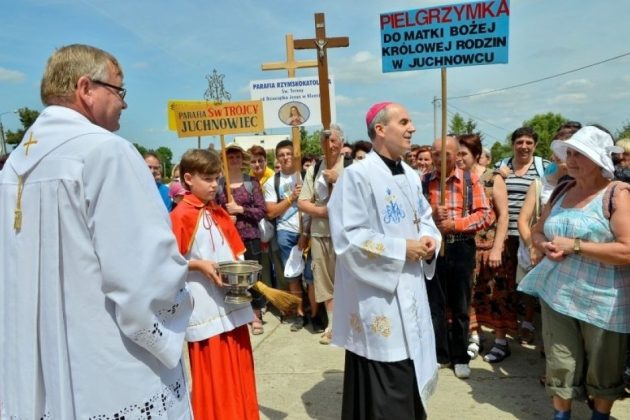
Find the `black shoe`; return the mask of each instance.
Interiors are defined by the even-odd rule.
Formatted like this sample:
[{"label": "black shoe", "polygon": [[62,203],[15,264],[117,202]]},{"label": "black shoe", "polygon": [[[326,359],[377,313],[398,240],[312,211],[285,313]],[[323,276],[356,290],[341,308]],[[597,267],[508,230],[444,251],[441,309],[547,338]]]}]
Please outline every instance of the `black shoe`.
[{"label": "black shoe", "polygon": [[302,329],[306,323],[305,317],[303,316],[297,316],[295,320],[292,324],[289,331],[296,332]]},{"label": "black shoe", "polygon": [[323,322],[320,316],[316,314],[316,316],[311,318],[312,328],[313,332],[316,333],[323,333],[326,327]]}]

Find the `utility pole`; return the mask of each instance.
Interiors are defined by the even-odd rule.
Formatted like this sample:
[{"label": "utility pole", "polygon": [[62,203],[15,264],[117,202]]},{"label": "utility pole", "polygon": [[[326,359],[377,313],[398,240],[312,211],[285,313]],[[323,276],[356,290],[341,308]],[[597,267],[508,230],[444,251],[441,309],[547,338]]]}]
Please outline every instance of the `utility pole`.
[{"label": "utility pole", "polygon": [[2,155],[6,155],[7,151],[6,139],[1,117],[4,115],[13,113],[17,113],[17,111],[6,111],[8,112],[4,112],[0,113],[0,151]]}]

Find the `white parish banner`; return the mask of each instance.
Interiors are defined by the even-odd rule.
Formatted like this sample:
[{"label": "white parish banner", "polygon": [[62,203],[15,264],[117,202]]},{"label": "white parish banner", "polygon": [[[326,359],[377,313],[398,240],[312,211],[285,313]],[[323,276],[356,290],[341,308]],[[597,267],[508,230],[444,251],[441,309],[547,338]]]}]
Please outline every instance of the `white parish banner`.
[{"label": "white parish banner", "polygon": [[[321,126],[321,120],[319,82],[317,77],[303,77],[297,78],[273,79],[250,81],[250,92],[252,100],[261,100],[263,105],[264,125],[265,129],[276,128],[283,128],[295,126]],[[334,80],[331,75],[329,82],[331,121],[336,122],[336,114]]]}]

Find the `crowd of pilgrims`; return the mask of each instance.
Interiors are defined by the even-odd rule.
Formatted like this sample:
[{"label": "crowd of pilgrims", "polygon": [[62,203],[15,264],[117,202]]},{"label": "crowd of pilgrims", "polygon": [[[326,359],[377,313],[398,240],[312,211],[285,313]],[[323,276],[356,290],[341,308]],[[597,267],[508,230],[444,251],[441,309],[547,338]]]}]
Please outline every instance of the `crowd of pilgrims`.
[{"label": "crowd of pilgrims", "polygon": [[[541,355],[545,355],[542,340],[535,327],[535,315],[541,311],[538,299],[516,290],[520,280],[542,257],[532,244],[532,228],[556,185],[568,180],[566,165],[554,153],[546,159],[534,154],[539,137],[532,128],[522,127],[514,132],[512,138],[513,156],[493,162],[490,151],[483,147],[478,133],[453,136],[457,141],[457,151],[454,157],[457,168],[471,173],[483,186],[483,193],[489,201],[491,211],[484,214],[485,222],[477,225],[480,229],[460,235],[446,235],[447,242],[452,243],[473,238],[475,246],[474,265],[468,270],[472,275],[459,282],[465,295],[444,290],[434,292],[429,288],[429,301],[441,293],[449,294],[439,305],[431,305],[436,331],[439,368],[466,365],[455,372],[462,379],[469,377],[468,361],[481,356],[487,363],[500,363],[511,355],[508,332],[515,343],[526,345],[538,344]],[[304,297],[304,302],[290,322],[290,331],[298,331],[311,322],[313,332],[322,334],[320,344],[329,344],[331,311],[315,298],[311,255],[309,243],[309,215],[298,211],[299,223],[284,229],[292,229],[308,240],[298,243],[304,263],[299,282],[286,282],[285,265],[289,256],[278,243],[278,235],[270,221],[269,204],[280,201],[273,177],[277,173],[289,174],[297,184],[301,184],[309,167],[316,165],[320,158],[312,155],[303,155],[301,173],[295,173],[291,145],[287,141],[276,150],[273,169],[269,168],[267,151],[258,145],[246,150],[235,144],[229,145],[226,151],[233,201],[227,202],[224,179],[220,180],[216,200],[231,216],[246,247],[245,259],[257,261],[263,265],[262,280],[273,287],[286,289]],[[180,178],[179,165],[174,165],[169,184],[162,184],[161,164],[156,154],[148,152],[145,159],[154,176],[168,210],[176,207],[187,192]],[[405,162],[425,180],[432,174],[439,152],[435,146],[414,144],[404,157]],[[630,183],[630,139],[621,139],[616,143],[625,151],[613,155],[616,179]],[[362,160],[371,149],[371,142],[360,140],[352,144],[344,144],[341,149],[346,164]],[[252,335],[264,334],[263,316],[269,306],[263,296],[253,291],[255,298],[252,303],[255,319],[250,325]],[[566,140],[582,126],[576,122],[567,122],[558,129],[554,139]],[[464,350],[454,348],[452,328],[458,334],[458,328],[465,327],[466,341]],[[626,385],[630,385],[630,355],[623,374]],[[482,326],[492,333],[493,339],[484,338]],[[545,377],[541,371],[540,383],[544,385]],[[287,192],[296,187],[283,185]],[[446,307],[451,313],[444,319]]]}]

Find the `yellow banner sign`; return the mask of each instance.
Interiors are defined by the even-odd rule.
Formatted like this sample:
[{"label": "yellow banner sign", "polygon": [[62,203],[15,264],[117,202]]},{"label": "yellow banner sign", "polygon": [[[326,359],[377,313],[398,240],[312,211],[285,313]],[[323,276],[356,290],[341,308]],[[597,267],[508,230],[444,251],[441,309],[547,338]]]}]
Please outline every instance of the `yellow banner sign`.
[{"label": "yellow banner sign", "polygon": [[169,103],[169,113],[174,112],[175,126],[179,137],[185,137],[262,132],[264,128],[262,101],[244,101],[215,104],[211,102],[175,101]]},{"label": "yellow banner sign", "polygon": [[168,130],[176,131],[176,115],[174,109],[175,105],[188,104],[192,104],[200,106],[205,106],[210,103],[206,101],[193,101],[173,100],[169,100],[167,104]]}]

